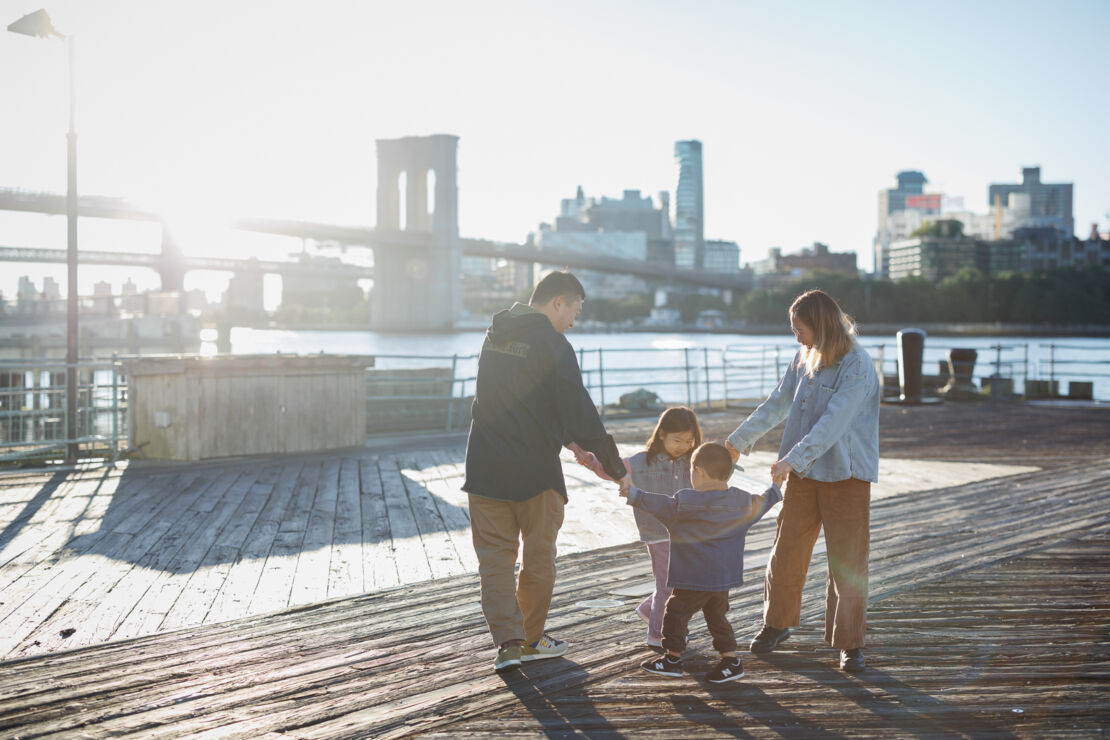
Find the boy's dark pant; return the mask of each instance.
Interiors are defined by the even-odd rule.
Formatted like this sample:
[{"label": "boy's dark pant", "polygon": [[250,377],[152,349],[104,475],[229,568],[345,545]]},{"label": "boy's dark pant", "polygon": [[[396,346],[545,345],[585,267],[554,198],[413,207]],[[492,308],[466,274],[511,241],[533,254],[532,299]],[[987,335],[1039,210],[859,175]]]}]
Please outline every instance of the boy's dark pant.
[{"label": "boy's dark pant", "polygon": [[716,651],[722,653],[735,651],[737,646],[733,629],[726,616],[729,606],[729,591],[702,591],[679,589],[674,589],[665,606],[662,646],[665,650],[680,654],[685,650],[688,632],[688,622],[695,613],[702,611],[708,628],[713,638],[713,646]]}]

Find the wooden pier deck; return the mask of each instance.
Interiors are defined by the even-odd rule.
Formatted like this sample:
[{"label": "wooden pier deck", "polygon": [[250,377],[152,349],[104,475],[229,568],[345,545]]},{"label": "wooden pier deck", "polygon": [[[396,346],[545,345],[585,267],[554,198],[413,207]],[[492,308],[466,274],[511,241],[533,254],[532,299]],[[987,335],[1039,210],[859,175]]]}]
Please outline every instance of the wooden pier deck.
[{"label": "wooden pier deck", "polygon": [[[464,448],[458,443],[373,451],[361,449],[318,455],[266,457],[178,465],[136,464],[121,470],[101,467],[69,473],[13,475],[0,478],[0,661],[250,616],[316,602],[476,571],[465,495],[462,491]],[[582,552],[637,540],[632,513],[615,495],[615,489],[573,463],[568,452],[566,470],[571,498],[560,540],[560,553]],[[875,497],[897,495],[908,490],[969,482],[1036,468],[962,463],[927,463],[887,459]],[[751,562],[757,564],[769,548],[772,527],[764,524],[750,540]],[[766,469],[774,457],[762,453],[748,467]]]},{"label": "wooden pier deck", "polygon": [[[563,556],[548,630],[574,643],[569,655],[498,676],[491,671],[492,654],[478,605],[476,576],[464,573],[359,595],[328,598],[332,582],[298,582],[293,565],[258,576],[279,579],[305,600],[280,610],[0,663],[0,735],[15,737],[454,737],[621,737],[627,735],[686,737],[992,736],[1006,737],[1085,736],[1104,734],[1110,718],[1110,592],[1106,588],[1110,546],[1110,456],[935,490],[908,491],[874,501],[868,671],[857,676],[842,674],[820,639],[825,556],[817,554],[806,588],[802,628],[781,653],[764,660],[745,654],[748,677],[723,687],[703,682],[711,656],[704,628],[695,620],[687,664],[692,674],[678,681],[649,676],[635,666],[645,655],[642,624],[632,613],[636,598],[620,598],[616,609],[582,605],[642,583],[650,569],[642,547],[629,544]],[[168,473],[167,486],[184,485],[190,493],[182,506],[209,515],[225,500],[214,491],[242,490],[237,504],[223,503],[239,546],[263,536],[236,514],[250,510],[277,547],[282,519],[264,515],[275,489],[305,518],[307,532],[329,528],[333,547],[338,512],[360,492],[344,475],[352,463],[342,457],[293,464],[319,467],[315,479],[337,477],[336,498],[316,504],[300,474],[262,470],[237,477],[190,468]],[[168,603],[175,579],[195,577],[198,560],[233,570],[232,557],[218,557],[223,528],[214,533],[181,531],[181,549],[192,561],[143,563],[133,578],[150,579],[149,600],[132,622],[167,629],[170,615],[189,611]],[[761,567],[748,560],[747,585],[734,592],[732,621],[747,639],[760,620]],[[122,618],[112,592],[88,587],[77,600],[89,622]],[[113,515],[130,524],[129,543],[164,526],[137,507]],[[377,578],[330,552],[338,584]],[[89,492],[81,506],[100,507],[94,479],[66,479],[55,487]],[[99,554],[108,559],[123,542],[106,541]],[[222,591],[212,587],[200,590],[216,603]],[[96,536],[83,530],[77,517],[72,536]]]}]

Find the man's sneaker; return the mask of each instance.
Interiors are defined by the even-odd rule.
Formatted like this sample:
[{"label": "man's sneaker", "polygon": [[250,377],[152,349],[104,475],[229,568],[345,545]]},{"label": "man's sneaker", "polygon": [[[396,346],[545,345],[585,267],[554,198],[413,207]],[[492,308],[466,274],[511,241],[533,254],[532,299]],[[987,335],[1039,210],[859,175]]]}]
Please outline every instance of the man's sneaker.
[{"label": "man's sneaker", "polygon": [[855,649],[843,650],[840,651],[840,668],[845,671],[850,672],[860,672],[866,669],[866,663],[862,648],[853,648]]},{"label": "man's sneaker", "polygon": [[707,680],[713,683],[723,683],[732,681],[741,678],[745,675],[741,660],[737,657],[722,658],[715,668],[707,674]]},{"label": "man's sneaker", "polygon": [[658,658],[648,660],[641,663],[640,667],[647,672],[659,675],[671,677],[681,677],[683,674],[682,664],[680,659],[675,659],[668,655],[665,655]]},{"label": "man's sneaker", "polygon": [[500,671],[515,667],[520,666],[522,661],[522,650],[521,645],[514,643],[507,643],[500,647],[494,665],[495,671]]},{"label": "man's sneaker", "polygon": [[542,638],[534,643],[521,645],[521,661],[531,661],[562,656],[567,652],[569,645],[566,641],[559,640],[552,637],[550,635],[544,634]]},{"label": "man's sneaker", "polygon": [[753,640],[750,645],[751,652],[756,653],[768,653],[773,651],[780,643],[784,641],[791,635],[791,628],[777,629],[764,624],[761,630]]}]

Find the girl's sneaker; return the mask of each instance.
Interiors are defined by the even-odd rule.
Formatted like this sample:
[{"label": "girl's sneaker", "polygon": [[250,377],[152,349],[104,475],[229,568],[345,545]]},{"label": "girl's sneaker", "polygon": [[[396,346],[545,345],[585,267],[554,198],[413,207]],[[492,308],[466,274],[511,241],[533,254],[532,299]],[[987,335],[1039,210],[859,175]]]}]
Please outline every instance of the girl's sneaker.
[{"label": "girl's sneaker", "polygon": [[722,658],[715,668],[707,674],[706,678],[709,682],[716,683],[723,683],[735,680],[745,676],[741,660],[737,657],[731,658]]},{"label": "girl's sneaker", "polygon": [[534,643],[526,643],[521,646],[521,660],[525,662],[561,656],[567,652],[569,645],[566,641],[556,639],[545,633],[542,638]]},{"label": "girl's sneaker", "polygon": [[642,662],[639,666],[644,670],[653,674],[671,677],[681,677],[683,674],[682,664],[680,659],[675,659],[668,655]]}]

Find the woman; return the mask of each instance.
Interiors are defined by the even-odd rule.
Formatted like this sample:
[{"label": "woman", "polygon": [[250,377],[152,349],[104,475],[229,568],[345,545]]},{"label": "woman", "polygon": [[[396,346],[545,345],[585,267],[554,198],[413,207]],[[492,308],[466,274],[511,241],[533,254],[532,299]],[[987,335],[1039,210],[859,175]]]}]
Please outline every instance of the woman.
[{"label": "woman", "polygon": [[783,505],[765,579],[764,625],[751,644],[752,653],[771,652],[799,624],[802,592],[814,545],[823,524],[828,557],[825,640],[840,651],[840,668],[852,672],[865,669],[864,646],[868,568],[870,483],[877,481],[880,383],[870,355],[855,340],[856,326],[833,299],[818,289],[800,295],[789,308],[790,327],[801,347],[772,394],[730,435],[727,445],[734,458],[750,452],[757,439],[786,419],[778,461],[772,466],[772,479],[779,484],[786,481]]}]

